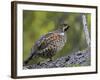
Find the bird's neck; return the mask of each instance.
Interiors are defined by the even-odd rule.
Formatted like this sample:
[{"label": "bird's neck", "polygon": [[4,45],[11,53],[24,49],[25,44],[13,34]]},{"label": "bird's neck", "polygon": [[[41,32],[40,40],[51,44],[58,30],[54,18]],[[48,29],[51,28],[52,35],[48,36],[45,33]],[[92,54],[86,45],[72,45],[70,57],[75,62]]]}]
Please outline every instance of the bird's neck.
[{"label": "bird's neck", "polygon": [[64,32],[63,32],[61,33],[59,34],[63,36],[64,36]]},{"label": "bird's neck", "polygon": [[63,30],[59,29],[58,29],[53,32],[64,33]]}]

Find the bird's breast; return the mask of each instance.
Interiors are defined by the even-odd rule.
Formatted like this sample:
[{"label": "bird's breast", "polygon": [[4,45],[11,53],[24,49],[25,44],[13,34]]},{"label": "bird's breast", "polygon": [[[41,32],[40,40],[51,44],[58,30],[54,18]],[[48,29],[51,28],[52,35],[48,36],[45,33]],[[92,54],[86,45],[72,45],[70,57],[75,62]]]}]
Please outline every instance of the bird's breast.
[{"label": "bird's breast", "polygon": [[[39,53],[39,54],[41,57],[49,58],[56,54],[55,53],[62,49],[63,47],[65,45],[66,39],[65,35],[63,35],[63,33],[61,34],[60,33],[52,33],[52,34],[50,34],[49,36],[45,36],[45,38],[44,41],[42,42],[42,45],[40,46],[40,50],[37,53]],[[44,42],[44,43],[43,43]]]},{"label": "bird's breast", "polygon": [[52,35],[47,39],[49,40],[47,40],[49,44],[47,45],[52,45],[56,51],[57,51],[61,50],[64,45],[65,45],[66,41],[66,37],[65,37],[64,33],[56,33]]}]

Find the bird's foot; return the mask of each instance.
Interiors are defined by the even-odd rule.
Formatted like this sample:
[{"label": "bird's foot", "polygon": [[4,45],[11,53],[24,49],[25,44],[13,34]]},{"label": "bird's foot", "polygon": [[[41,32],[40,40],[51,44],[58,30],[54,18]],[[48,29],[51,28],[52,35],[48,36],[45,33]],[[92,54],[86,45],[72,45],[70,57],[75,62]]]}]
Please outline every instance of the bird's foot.
[{"label": "bird's foot", "polygon": [[50,59],[49,58],[48,62],[52,62],[54,60]]}]

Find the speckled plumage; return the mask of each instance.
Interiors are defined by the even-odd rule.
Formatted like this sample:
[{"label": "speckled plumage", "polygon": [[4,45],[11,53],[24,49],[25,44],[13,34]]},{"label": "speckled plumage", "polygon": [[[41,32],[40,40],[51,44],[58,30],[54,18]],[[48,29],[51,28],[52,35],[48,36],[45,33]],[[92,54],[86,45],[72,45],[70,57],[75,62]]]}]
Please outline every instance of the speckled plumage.
[{"label": "speckled plumage", "polygon": [[37,41],[34,46],[33,46],[31,50],[31,54],[28,59],[23,63],[26,64],[34,57],[37,56],[44,58],[47,58],[52,59],[52,58],[56,53],[57,52],[61,50],[65,44],[66,42],[66,34],[65,33],[69,27],[67,24],[63,24],[62,26],[61,24],[61,28],[56,30],[57,31],[50,32],[39,38],[41,39],[37,40]]}]

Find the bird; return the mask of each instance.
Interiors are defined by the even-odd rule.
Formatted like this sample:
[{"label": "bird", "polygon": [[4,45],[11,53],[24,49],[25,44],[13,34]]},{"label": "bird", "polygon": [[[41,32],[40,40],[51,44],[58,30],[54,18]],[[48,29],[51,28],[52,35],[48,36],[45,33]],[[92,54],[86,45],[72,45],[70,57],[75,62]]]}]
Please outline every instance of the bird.
[{"label": "bird", "polygon": [[37,56],[40,57],[48,59],[50,59],[50,61],[52,61],[52,57],[63,48],[67,40],[67,36],[66,33],[70,26],[68,24],[62,23],[64,24],[60,24],[58,29],[51,32],[49,32],[46,34],[40,37],[40,39],[36,41],[32,48],[31,47],[31,51],[29,57],[24,61],[24,65],[27,65],[30,61],[31,60],[35,57]]}]

